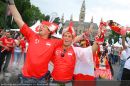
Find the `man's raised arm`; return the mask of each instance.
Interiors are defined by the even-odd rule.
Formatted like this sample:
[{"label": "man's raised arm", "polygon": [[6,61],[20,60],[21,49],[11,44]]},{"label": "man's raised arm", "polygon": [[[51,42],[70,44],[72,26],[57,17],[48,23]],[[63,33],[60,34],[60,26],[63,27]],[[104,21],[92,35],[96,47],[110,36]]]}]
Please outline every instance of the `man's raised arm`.
[{"label": "man's raised arm", "polygon": [[127,47],[125,44],[125,39],[126,35],[122,35],[122,45],[125,50]]},{"label": "man's raised arm", "polygon": [[10,5],[8,5],[12,15],[15,21],[19,27],[20,29],[24,24],[24,22],[22,18],[15,5],[14,0],[7,0],[7,3]]}]

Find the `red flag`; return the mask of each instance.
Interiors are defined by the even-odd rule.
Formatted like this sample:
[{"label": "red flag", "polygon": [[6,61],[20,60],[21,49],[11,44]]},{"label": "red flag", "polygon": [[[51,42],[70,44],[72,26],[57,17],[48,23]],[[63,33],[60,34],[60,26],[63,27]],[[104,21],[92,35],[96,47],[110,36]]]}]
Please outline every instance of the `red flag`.
[{"label": "red flag", "polygon": [[119,24],[115,22],[112,21],[114,20],[111,20],[108,25],[110,26],[108,27],[112,28],[110,29],[117,33],[121,35],[126,34],[127,29]]},{"label": "red flag", "polygon": [[104,32],[102,32],[96,36],[95,37],[95,41],[99,43],[99,44],[104,42]]},{"label": "red flag", "polygon": [[121,30],[122,29],[118,26],[113,26],[115,25],[109,27],[111,28],[111,29],[117,33],[120,34]]}]

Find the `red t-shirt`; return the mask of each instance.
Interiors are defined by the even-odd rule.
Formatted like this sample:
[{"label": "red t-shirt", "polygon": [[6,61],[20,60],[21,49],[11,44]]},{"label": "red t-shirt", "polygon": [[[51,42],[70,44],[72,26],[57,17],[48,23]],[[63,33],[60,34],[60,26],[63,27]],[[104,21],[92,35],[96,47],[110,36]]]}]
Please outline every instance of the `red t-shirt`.
[{"label": "red t-shirt", "polygon": [[20,30],[21,33],[26,37],[29,44],[27,54],[25,63],[22,69],[22,72],[23,76],[27,77],[31,77],[40,78],[46,74],[48,70],[48,64],[53,54],[54,50],[54,48],[63,43],[62,42],[61,40],[51,39],[47,39],[41,38],[41,36],[32,31],[25,23],[22,28]]},{"label": "red t-shirt", "polygon": [[[13,44],[15,43],[14,40],[15,39],[4,37],[3,36],[0,40],[1,42],[2,40],[2,44],[5,46],[9,47],[9,50],[7,51],[12,51],[13,49]],[[4,50],[4,48],[1,49]]]},{"label": "red t-shirt", "polygon": [[76,60],[75,54],[73,48],[71,47],[68,49],[67,50],[64,54],[64,57],[61,56],[62,52],[63,52],[63,48],[60,46],[61,47],[57,47],[55,51],[54,56],[52,60],[53,64],[54,64],[54,68],[51,75],[52,75],[52,76],[54,80],[64,82],[72,80],[73,75],[74,71],[75,64]]}]

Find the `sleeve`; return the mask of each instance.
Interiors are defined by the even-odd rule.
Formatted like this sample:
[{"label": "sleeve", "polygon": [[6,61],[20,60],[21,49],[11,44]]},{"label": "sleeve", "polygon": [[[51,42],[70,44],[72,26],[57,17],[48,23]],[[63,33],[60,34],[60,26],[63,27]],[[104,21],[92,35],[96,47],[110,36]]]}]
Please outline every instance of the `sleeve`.
[{"label": "sleeve", "polygon": [[26,37],[29,42],[30,40],[30,38],[36,33],[30,29],[27,25],[28,24],[24,24],[20,30],[21,33]]},{"label": "sleeve", "polygon": [[73,47],[75,54],[77,59],[82,60],[89,63],[89,62],[92,60],[87,58],[92,58],[93,56],[92,50],[92,46],[90,46],[86,48],[77,47]]},{"label": "sleeve", "polygon": [[74,74],[78,74],[81,73],[81,74],[94,76],[94,63],[93,59],[92,46],[86,48],[74,47],[73,48],[77,59],[76,62]]},{"label": "sleeve", "polygon": [[61,39],[53,39],[53,40],[55,43],[55,48],[57,48],[57,47],[62,45],[63,44],[63,40]]},{"label": "sleeve", "polygon": [[1,37],[3,38],[0,38],[0,41],[2,41],[6,38],[5,37]]}]

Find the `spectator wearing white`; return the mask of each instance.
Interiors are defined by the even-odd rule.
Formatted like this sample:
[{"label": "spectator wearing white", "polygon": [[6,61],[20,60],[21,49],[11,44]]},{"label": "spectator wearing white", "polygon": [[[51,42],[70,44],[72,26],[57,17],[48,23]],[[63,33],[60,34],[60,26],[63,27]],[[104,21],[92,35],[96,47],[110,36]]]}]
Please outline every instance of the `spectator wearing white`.
[{"label": "spectator wearing white", "polygon": [[124,35],[122,35],[122,43],[124,50],[125,48],[126,53],[126,57],[127,59],[124,66],[123,70],[122,79],[121,77],[122,83],[121,81],[121,86],[130,86],[130,83],[126,81],[122,81],[125,80],[130,80],[130,39],[128,39],[128,46],[126,46],[125,41],[126,34]]},{"label": "spectator wearing white", "polygon": [[124,66],[125,63],[127,59],[126,52],[121,46],[121,50],[120,61],[120,67],[119,71],[117,75],[117,80],[121,80],[123,70]]},{"label": "spectator wearing white", "polygon": [[20,59],[21,59],[22,51],[20,44],[20,38],[19,36],[16,40],[15,38],[15,42],[14,53],[14,66],[19,65]]}]

